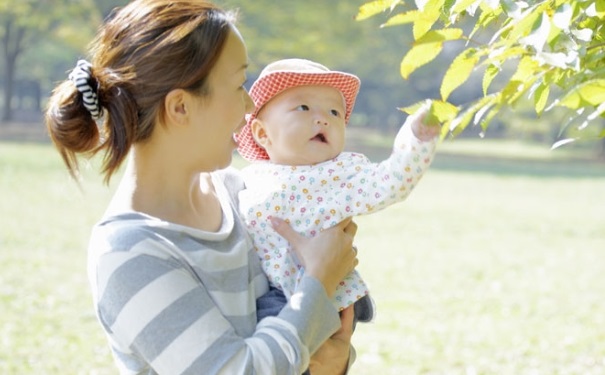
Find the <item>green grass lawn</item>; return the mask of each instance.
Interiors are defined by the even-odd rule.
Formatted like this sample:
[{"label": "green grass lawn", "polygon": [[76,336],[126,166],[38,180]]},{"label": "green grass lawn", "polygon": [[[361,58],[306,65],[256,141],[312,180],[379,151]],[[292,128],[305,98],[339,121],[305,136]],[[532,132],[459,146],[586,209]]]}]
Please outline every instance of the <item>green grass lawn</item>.
[{"label": "green grass lawn", "polygon": [[[550,152],[545,146],[529,147],[504,142],[462,141],[444,144],[431,170],[407,201],[371,216],[357,218],[360,271],[371,288],[379,312],[374,323],[359,324],[353,340],[359,355],[352,374],[605,374],[605,213],[603,202],[605,187],[605,165]],[[82,190],[68,178],[57,153],[47,144],[0,143],[0,264],[0,374],[116,374],[103,334],[94,317],[86,276],[86,247],[90,227],[99,219],[111,195],[111,188],[104,188],[93,167],[85,169]]]}]

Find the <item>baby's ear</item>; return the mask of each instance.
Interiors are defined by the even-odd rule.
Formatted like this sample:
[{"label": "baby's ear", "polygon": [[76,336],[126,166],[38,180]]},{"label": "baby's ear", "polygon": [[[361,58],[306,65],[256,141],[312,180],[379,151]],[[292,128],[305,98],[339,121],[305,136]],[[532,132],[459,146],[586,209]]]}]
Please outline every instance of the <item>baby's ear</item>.
[{"label": "baby's ear", "polygon": [[254,139],[258,145],[266,149],[269,144],[270,146],[270,140],[268,136],[263,122],[256,117],[250,124],[251,133]]}]

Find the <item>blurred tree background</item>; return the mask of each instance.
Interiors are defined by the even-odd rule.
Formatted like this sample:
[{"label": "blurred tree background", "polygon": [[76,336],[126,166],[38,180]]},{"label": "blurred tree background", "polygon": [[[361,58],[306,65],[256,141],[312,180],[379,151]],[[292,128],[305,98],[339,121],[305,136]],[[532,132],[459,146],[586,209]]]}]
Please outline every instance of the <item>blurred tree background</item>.
[{"label": "blurred tree background", "polygon": [[[222,7],[239,11],[239,27],[247,43],[251,64],[249,79],[251,83],[265,64],[273,60],[290,57],[302,57],[318,61],[332,69],[348,71],[359,76],[363,82],[351,123],[352,127],[368,127],[390,135],[406,117],[399,109],[427,98],[440,98],[440,86],[447,68],[464,47],[462,42],[446,44],[440,55],[430,63],[419,68],[405,81],[400,74],[401,57],[413,46],[414,38],[411,27],[380,27],[389,18],[387,14],[376,16],[362,22],[354,20],[365,0],[310,0],[306,1],[286,0],[215,0]],[[85,57],[86,45],[90,41],[102,19],[116,6],[126,4],[128,0],[0,0],[0,38],[2,45],[0,59],[1,109],[3,123],[38,118],[52,87],[65,78],[79,57]],[[545,148],[563,136],[560,131],[564,116],[556,111],[537,117],[530,102],[519,103],[515,111],[504,111],[494,118],[486,132],[478,126],[469,126],[460,136],[474,136],[528,138],[545,143]],[[474,74],[448,98],[451,103],[466,103],[483,96],[481,76]],[[507,77],[503,72],[494,82]],[[573,147],[587,147],[581,142]]]}]

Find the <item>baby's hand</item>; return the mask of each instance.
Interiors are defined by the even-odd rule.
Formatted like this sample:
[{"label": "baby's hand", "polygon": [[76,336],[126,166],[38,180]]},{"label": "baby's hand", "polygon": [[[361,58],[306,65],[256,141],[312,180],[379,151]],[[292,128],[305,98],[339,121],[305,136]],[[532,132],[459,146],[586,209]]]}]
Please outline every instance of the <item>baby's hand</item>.
[{"label": "baby's hand", "polygon": [[415,113],[409,117],[407,121],[411,121],[412,131],[417,138],[422,141],[429,141],[438,136],[441,131],[441,125],[438,119],[433,112],[433,105],[431,100],[427,100],[423,106]]}]

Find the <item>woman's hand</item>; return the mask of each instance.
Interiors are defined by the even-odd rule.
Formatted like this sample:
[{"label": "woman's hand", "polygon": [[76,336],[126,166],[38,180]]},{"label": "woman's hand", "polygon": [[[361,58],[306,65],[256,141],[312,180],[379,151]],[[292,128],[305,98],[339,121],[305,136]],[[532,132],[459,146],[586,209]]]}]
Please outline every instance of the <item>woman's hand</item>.
[{"label": "woman's hand", "polygon": [[353,332],[354,307],[351,305],[341,312],[341,328],[324,343],[311,358],[309,368],[311,375],[320,375],[324,374],[328,375],[345,374],[347,369],[350,355],[351,343],[351,339]]},{"label": "woman's hand", "polygon": [[358,263],[357,254],[352,245],[358,227],[350,218],[344,220],[336,226],[321,232],[313,238],[307,238],[297,233],[283,220],[273,217],[271,222],[274,229],[289,242],[297,258],[305,268],[305,273],[316,278],[323,284],[329,298],[333,295],[337,286],[344,277],[352,271]]}]

